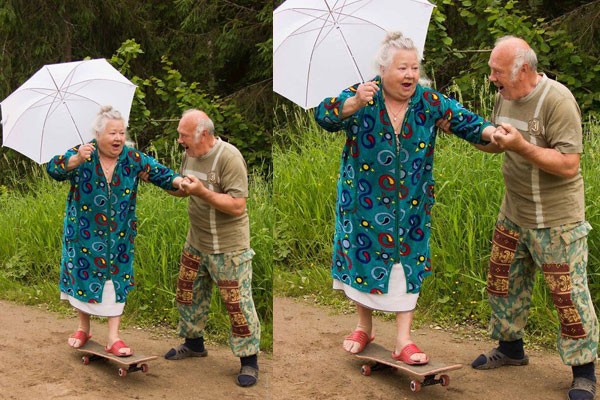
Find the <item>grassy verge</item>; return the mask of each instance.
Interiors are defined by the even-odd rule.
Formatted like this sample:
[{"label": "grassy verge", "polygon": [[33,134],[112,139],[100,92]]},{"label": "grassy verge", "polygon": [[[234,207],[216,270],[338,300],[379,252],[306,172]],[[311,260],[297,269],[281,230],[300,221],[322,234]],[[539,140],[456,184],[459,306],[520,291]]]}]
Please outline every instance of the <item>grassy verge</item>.
[{"label": "grassy verge", "polygon": [[[485,331],[490,313],[485,287],[491,237],[504,189],[501,171],[502,155],[492,155],[480,152],[467,143],[449,135],[442,135],[437,142],[434,176],[436,180],[436,204],[432,212],[432,260],[434,274],[425,281],[415,316],[417,324],[428,323],[444,326],[468,325]],[[273,155],[275,175],[274,190],[277,235],[274,285],[275,295],[310,296],[325,304],[345,312],[353,308],[345,298],[332,290],[329,270],[334,222],[335,184],[338,174],[340,152],[343,145],[343,134],[331,134],[320,129],[314,122],[310,113],[287,110],[287,119],[277,132]],[[586,187],[587,218],[594,228],[600,226],[600,178],[595,170],[600,161],[600,123],[588,120],[585,131],[585,153],[582,158],[582,171]],[[558,324],[558,317],[542,276],[538,273],[527,331],[527,341],[550,347],[554,346]],[[599,245],[598,231],[593,230],[588,239],[590,251],[588,274],[592,294],[596,308],[600,304]]]},{"label": "grassy verge", "polygon": [[[59,301],[58,280],[58,266],[61,254],[61,241],[64,207],[69,185],[51,180],[40,166],[33,165],[28,173],[28,180],[20,183],[15,177],[10,187],[0,185],[0,297],[28,304],[46,303],[53,310],[70,313],[70,307]],[[139,192],[137,213],[139,234],[136,240],[136,252],[134,266],[137,287],[130,294],[123,319],[124,323],[148,326],[164,325],[174,328],[177,322],[178,315],[175,304],[175,290],[181,251],[188,227],[187,200],[173,197],[150,184],[141,184]],[[272,351],[272,287],[273,211],[271,193],[271,184],[259,176],[252,176],[248,208],[251,224],[251,244],[256,253],[253,263],[253,293],[262,328],[261,349]],[[226,343],[230,325],[229,317],[216,289],[213,295],[206,338],[215,342]]]}]

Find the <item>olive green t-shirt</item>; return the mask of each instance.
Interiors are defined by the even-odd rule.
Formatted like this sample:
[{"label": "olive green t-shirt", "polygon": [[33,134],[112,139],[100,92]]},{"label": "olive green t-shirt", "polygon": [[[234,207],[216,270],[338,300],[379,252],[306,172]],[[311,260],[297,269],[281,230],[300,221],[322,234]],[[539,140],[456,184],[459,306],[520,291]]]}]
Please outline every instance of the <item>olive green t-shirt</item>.
[{"label": "olive green t-shirt", "polygon": [[[535,229],[560,226],[564,224],[577,222],[585,220],[584,205],[584,185],[580,172],[573,178],[564,178],[544,172],[515,152],[506,151],[503,167],[503,172],[506,188],[501,210],[510,220],[522,227]],[[553,148],[564,154],[583,152],[581,117],[581,112],[571,92],[563,85],[542,75],[541,79],[534,90],[524,98],[512,101],[504,100],[499,95],[494,108],[493,122],[497,124],[501,122],[509,123],[519,130],[528,142],[544,148]]]},{"label": "olive green t-shirt", "polygon": [[[187,236],[187,243],[193,247],[208,254],[217,254],[243,250],[250,248],[248,215],[246,211],[240,216],[233,216],[219,211],[203,200],[196,196],[190,196],[188,208],[190,226]],[[183,157],[180,174],[185,175],[194,175],[210,190],[219,193],[225,193],[237,198],[248,198],[248,185],[247,168],[244,158],[236,147],[218,138],[216,144],[206,155],[199,157]]]}]

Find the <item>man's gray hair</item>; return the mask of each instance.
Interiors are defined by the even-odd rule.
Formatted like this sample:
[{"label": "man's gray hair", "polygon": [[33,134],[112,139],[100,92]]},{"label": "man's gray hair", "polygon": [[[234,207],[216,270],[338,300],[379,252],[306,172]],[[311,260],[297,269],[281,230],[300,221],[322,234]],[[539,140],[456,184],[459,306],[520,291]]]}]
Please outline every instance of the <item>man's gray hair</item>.
[{"label": "man's gray hair", "polygon": [[[511,78],[514,79],[517,73],[524,64],[528,65],[532,71],[537,71],[537,66],[538,62],[536,52],[529,46],[525,47],[518,47],[515,52],[515,57],[514,62],[512,67]],[[523,39],[512,35],[506,35],[496,40],[495,46],[505,41],[515,39],[522,40],[526,43]]]},{"label": "man's gray hair", "polygon": [[102,106],[99,112],[93,122],[92,127],[93,130],[96,135],[103,133],[107,123],[110,120],[119,120],[123,122],[125,129],[125,123],[124,119],[119,111],[114,109],[111,105]]},{"label": "man's gray hair", "polygon": [[215,132],[214,124],[212,120],[202,112],[197,109],[189,109],[183,112],[182,117],[192,113],[198,113],[194,120],[197,124],[196,129],[194,133],[194,139],[197,139],[202,131],[202,130],[206,129],[210,135],[214,136]]}]

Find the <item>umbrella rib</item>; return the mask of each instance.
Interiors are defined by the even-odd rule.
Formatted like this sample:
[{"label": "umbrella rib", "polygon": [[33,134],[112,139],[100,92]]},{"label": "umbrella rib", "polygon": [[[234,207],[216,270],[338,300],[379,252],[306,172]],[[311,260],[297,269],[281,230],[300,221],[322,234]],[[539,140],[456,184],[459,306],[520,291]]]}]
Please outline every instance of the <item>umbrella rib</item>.
[{"label": "umbrella rib", "polygon": [[[321,9],[302,7],[298,8],[288,9],[283,11],[292,11],[315,18],[298,27],[292,32],[286,36],[279,45],[278,48],[282,46],[288,39],[297,35],[302,34],[316,30],[321,30],[323,27],[300,32],[301,29],[319,19],[323,19],[326,23],[329,19],[321,16],[315,16],[309,13],[300,11],[302,10],[319,11],[325,11]],[[375,26],[386,32],[386,29],[378,24],[372,22],[363,18],[358,17],[349,13],[338,11],[348,6],[358,3],[366,3],[361,8],[373,1],[371,0],[367,1],[363,0],[357,0],[350,3],[345,3],[338,8],[334,5],[333,11],[334,9],[337,15],[345,17],[350,17],[369,25]],[[341,18],[336,21],[338,25],[342,25]],[[422,3],[418,0],[411,0],[415,2]],[[332,12],[322,15],[332,15]],[[343,23],[343,25],[349,25],[349,23]],[[277,52],[276,48],[273,53]]]},{"label": "umbrella rib", "polygon": [[[51,108],[53,103],[57,103],[56,100],[59,91],[53,91],[50,93],[44,93],[49,89],[41,87],[39,88],[25,88],[20,90],[20,92],[31,91],[44,95],[44,97],[39,99],[27,108],[31,109],[38,107],[47,106]],[[99,106],[102,106],[98,102],[93,99],[74,92],[66,91],[61,92],[66,94],[80,97],[82,99],[93,102]],[[105,80],[126,85],[131,85],[124,82],[115,81],[110,79],[89,79],[91,80],[81,81],[84,82],[99,80]],[[48,98],[53,100],[48,104],[39,104]],[[4,141],[6,142],[11,135],[14,131],[11,130],[6,136]],[[15,120],[14,124],[15,126],[18,122],[24,115],[20,114],[18,118]],[[81,137],[79,130],[77,134]]]},{"label": "umbrella rib", "polygon": [[[344,41],[344,45],[346,45],[346,49],[352,60],[352,64],[354,64],[354,68],[358,74],[358,75],[362,84],[365,80],[365,78],[363,78],[362,73],[361,73],[355,58],[354,59],[354,54],[352,54],[352,50],[351,50],[347,40],[346,41],[346,36],[344,36],[344,32],[341,27],[337,20],[336,21],[336,26],[337,26],[343,41]],[[344,0],[344,6],[346,3]],[[329,7],[329,4],[327,4],[327,7]],[[340,7],[342,8],[345,6]]]},{"label": "umbrella rib", "polygon": [[[312,23],[318,20],[322,20],[326,23],[330,19],[325,17],[333,14],[330,11],[328,12],[322,9],[303,7],[294,8],[285,10],[282,12],[291,11],[314,18],[299,26],[285,37],[274,51],[274,55],[280,47],[290,38],[300,34],[303,34],[317,30],[322,30],[324,26],[308,30],[302,31],[303,28]],[[367,20],[346,13],[338,12],[340,16],[352,17],[356,19],[364,22],[367,24],[376,26],[385,31],[384,28]],[[308,12],[304,12],[303,10],[310,11],[316,11],[321,12],[324,14],[316,16]],[[357,3],[364,2],[364,0],[357,0],[351,3],[345,4],[339,8],[340,9],[347,5],[351,5]],[[329,5],[325,2],[327,6]],[[369,0],[370,3],[372,0]]]},{"label": "umbrella rib", "polygon": [[[48,97],[57,92],[62,92],[71,94],[76,92],[67,92],[63,89],[54,91],[54,90],[42,87],[37,88],[35,87],[29,87],[27,88],[19,89],[18,92],[33,91],[37,93],[44,94],[45,91],[52,91],[46,94]],[[123,82],[106,78],[94,78],[83,81],[78,82],[67,87],[68,88],[84,83],[98,81],[107,81],[121,84],[130,86],[134,85],[130,83]]]},{"label": "umbrella rib", "polygon": [[[361,7],[361,8],[367,5],[368,4],[373,2],[373,0],[355,0],[350,2],[346,2],[339,8],[344,8],[344,7],[353,5],[357,3],[364,3]],[[426,0],[406,0],[404,1],[409,1],[423,5],[427,5],[429,6],[436,7],[435,6]],[[337,5],[337,0],[336,3]],[[334,7],[335,9],[335,4]]]},{"label": "umbrella rib", "polygon": [[[325,19],[323,24],[319,30],[319,32],[312,47],[311,53],[309,59],[307,74],[307,82],[310,81],[312,62],[316,46],[315,47],[316,44],[319,40],[319,38],[323,32],[324,27],[325,29],[325,24],[328,22],[329,18],[328,18],[326,19]],[[304,104],[307,104],[308,100],[309,85],[306,85],[305,94]],[[324,1],[327,6],[329,6],[328,5],[325,0]],[[331,16],[331,14],[328,15]]]},{"label": "umbrella rib", "polygon": [[[88,83],[92,82],[103,81],[108,81],[112,83],[116,83],[125,85],[129,86],[134,85],[129,82],[123,82],[119,80],[108,78],[92,78],[84,80],[80,80],[73,84],[72,83],[75,76],[75,72],[85,63],[82,62],[75,66],[69,73],[63,82],[60,91],[66,94],[75,95],[87,100],[91,101],[100,106],[103,106],[92,99],[85,96],[80,95],[75,91],[67,91],[67,89],[77,86],[82,85],[78,90],[80,90],[85,87]],[[78,134],[80,138],[82,137],[76,125],[75,126]],[[72,119],[71,113],[68,107],[66,107]]]},{"label": "umbrella rib", "polygon": [[[51,110],[53,103],[54,105],[54,101],[53,101],[48,108],[42,127],[42,129],[40,141],[40,146],[38,154],[38,159],[41,160],[42,156],[42,152],[44,140],[45,129],[47,120],[50,113],[50,108]],[[56,91],[56,95],[59,95],[58,91],[57,93]],[[52,79],[54,83],[54,79],[52,77]]]},{"label": "umbrella rib", "polygon": [[61,88],[59,90],[61,91],[68,87],[69,87],[70,83],[74,78],[76,70],[83,65],[83,61],[72,68],[61,84]]},{"label": "umbrella rib", "polygon": [[374,22],[357,16],[349,13],[343,12],[342,10],[347,7],[358,3],[364,3],[352,12],[355,12],[373,2],[371,0],[358,0],[348,3],[344,2],[339,8],[335,9],[336,13],[340,18],[336,21],[340,26],[345,25],[350,25],[350,23],[345,23],[341,21],[350,18],[352,18],[356,20],[361,21],[368,25],[375,26],[385,32],[386,30],[385,28]]},{"label": "umbrella rib", "polygon": [[[38,107],[44,107],[48,106],[48,112],[47,117],[48,117],[53,104],[59,103],[55,101],[59,94],[59,92],[55,91],[45,94],[38,91],[46,88],[26,88],[21,91],[34,91],[38,93],[44,94],[44,97],[38,100],[28,107],[28,109],[32,109]],[[98,102],[93,99],[79,94],[74,92],[61,92],[64,93],[80,97],[82,99],[93,102],[99,106],[101,106]],[[16,125],[21,118],[25,116],[22,112],[13,124]],[[48,104],[39,104],[48,98],[53,100]],[[14,131],[12,129],[6,137],[5,142],[9,138]],[[82,137],[78,129],[78,136]],[[66,102],[64,102],[64,103],[66,107]]]},{"label": "umbrella rib", "polygon": [[[46,117],[43,124],[42,129],[40,141],[39,158],[41,161],[42,149],[44,141],[44,134],[46,123],[48,116],[49,113],[52,106],[55,102],[55,100],[53,100],[48,109],[46,115]],[[47,70],[49,76],[57,90],[55,95],[60,95],[60,93],[56,84],[56,82],[50,70],[47,66],[43,67]],[[56,99],[56,96],[53,98]]]},{"label": "umbrella rib", "polygon": [[70,117],[73,124],[82,144],[84,144],[84,140],[80,132],[74,119],[67,103],[64,104],[68,112],[69,117]]},{"label": "umbrella rib", "polygon": [[[36,105],[37,104],[46,99],[50,97],[54,94],[56,94],[56,92],[52,92],[44,95],[46,96],[36,101],[31,105],[26,108],[30,109],[41,106],[46,106],[46,104]],[[22,112],[15,121],[13,125],[16,126],[16,125],[24,115]],[[14,131],[15,130],[11,130],[8,134],[5,139],[6,142],[8,139]],[[20,91],[33,90],[28,88]],[[55,103],[54,102],[53,100],[50,104],[51,104]]]},{"label": "umbrella rib", "polygon": [[89,78],[91,79],[83,80],[79,81],[73,84],[70,84],[63,89],[60,90],[64,90],[86,83],[100,81],[106,81],[114,83],[116,83],[128,86],[137,86],[132,83],[125,82],[113,79],[107,78]]},{"label": "umbrella rib", "polygon": [[[360,71],[357,63],[353,53],[352,52],[344,34],[341,26],[338,22],[338,20],[334,19],[335,23],[334,25],[336,26],[344,43],[346,49],[350,56],[355,69],[359,76],[361,81],[361,83],[365,81]],[[341,9],[345,6],[345,2],[344,0],[344,5],[343,5],[339,8]],[[333,19],[333,14],[330,8],[330,12]],[[326,0],[325,1],[326,3],[329,9],[329,5]]]},{"label": "umbrella rib", "polygon": [[[286,11],[295,11],[301,14],[307,15],[314,18],[306,22],[298,27],[284,38],[277,48],[273,50],[275,54],[279,48],[291,37],[296,36],[301,29],[314,22],[317,20],[322,20],[326,23],[328,20],[328,18],[323,18],[327,16],[327,14],[324,10],[320,9],[306,8],[297,8],[299,9],[294,8]],[[316,11],[323,12],[323,15],[315,16],[309,13],[300,12],[299,10],[312,10]],[[311,31],[317,30],[321,30],[323,27],[312,29],[308,31],[304,31],[300,32],[300,34]]]},{"label": "umbrella rib", "polygon": [[[385,32],[387,32],[386,28],[376,23],[354,15],[352,14],[339,11],[338,15],[346,17],[353,18],[359,21],[365,22],[366,24],[374,26],[380,29]],[[356,0],[349,3],[345,3],[339,7],[340,10],[347,6],[349,6],[358,3],[364,3],[358,7],[354,12],[364,7],[373,2],[373,0]],[[420,0],[407,0],[409,1],[423,5],[428,5],[434,7],[436,7],[430,3],[426,1]],[[350,23],[342,23],[340,22],[339,25],[350,25]],[[340,19],[338,21],[341,21],[341,17]]]},{"label": "umbrella rib", "polygon": [[[359,69],[355,59],[341,30],[334,17],[331,9],[329,5],[326,0],[323,0],[329,11],[328,17],[332,17],[331,18],[333,22],[333,27],[338,29],[345,46],[351,58],[354,67],[361,81],[364,82],[364,79]],[[327,18],[321,28],[313,46],[309,59],[307,75],[307,81],[310,81],[312,62],[316,45],[320,38],[326,23],[330,19]],[[307,85],[305,91],[305,95],[304,104],[307,104],[308,100],[309,90],[309,85]]]},{"label": "umbrella rib", "polygon": [[[42,132],[40,142],[39,158],[41,161],[42,157],[42,151],[43,147],[46,122],[48,119],[50,113],[51,107],[49,107],[42,128]],[[63,102],[64,105],[68,112],[68,114],[74,126],[78,136],[79,136],[81,144],[83,144],[84,140],[80,133],[76,123],[69,108],[67,103]]]},{"label": "umbrella rib", "polygon": [[[85,140],[77,121],[82,114],[86,120],[92,110],[102,102],[114,101],[118,104],[123,100],[129,100],[136,88],[134,84],[121,75],[102,58],[102,63],[90,63],[91,69],[85,69],[82,74],[79,71],[84,62],[74,63],[71,69],[59,68],[54,65],[47,65],[35,75],[41,73],[37,78],[28,80],[24,86],[35,80],[33,84],[18,90],[2,102],[3,109],[5,101],[10,99],[11,111],[16,111],[14,117],[2,121],[4,128],[11,126],[10,130],[5,137],[4,144],[11,142],[11,147],[18,148],[28,142],[20,139],[18,143],[13,140],[16,129],[27,130],[35,129],[39,143],[30,143],[24,154],[29,156],[39,163],[44,162],[48,151],[46,141],[55,145],[53,136],[56,132],[70,142],[64,145],[71,145],[74,139],[83,144]],[[36,122],[36,127],[31,128],[26,126],[22,123]],[[39,145],[37,150],[30,148]],[[125,103],[118,107],[127,107]],[[70,129],[75,128],[76,135]],[[101,91],[101,96],[95,95]]]}]

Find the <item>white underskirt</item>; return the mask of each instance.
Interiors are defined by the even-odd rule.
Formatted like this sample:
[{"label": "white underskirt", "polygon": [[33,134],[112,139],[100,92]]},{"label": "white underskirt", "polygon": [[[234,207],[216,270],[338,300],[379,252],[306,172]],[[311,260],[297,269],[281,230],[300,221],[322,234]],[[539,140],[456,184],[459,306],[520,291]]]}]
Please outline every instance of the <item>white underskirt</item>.
[{"label": "white underskirt", "polygon": [[388,287],[388,293],[382,294],[373,294],[362,292],[336,279],[333,280],[333,289],[342,290],[348,298],[367,308],[380,311],[393,312],[402,312],[414,310],[420,293],[407,293],[407,286],[404,271],[401,263],[396,263],[391,269]]},{"label": "white underskirt", "polygon": [[61,300],[68,300],[71,305],[77,309],[87,314],[104,317],[113,317],[122,315],[124,309],[125,303],[120,303],[116,302],[116,294],[112,280],[107,280],[104,286],[101,303],[87,303],[79,300],[62,292],[60,296]]}]

